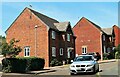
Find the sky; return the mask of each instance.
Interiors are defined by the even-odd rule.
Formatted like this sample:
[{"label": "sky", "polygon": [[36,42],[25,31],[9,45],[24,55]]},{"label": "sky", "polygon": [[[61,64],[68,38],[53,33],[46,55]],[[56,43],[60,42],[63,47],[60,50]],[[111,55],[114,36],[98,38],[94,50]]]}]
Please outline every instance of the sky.
[{"label": "sky", "polygon": [[0,26],[0,35],[1,35],[5,36],[5,32],[7,29],[19,15],[23,10],[25,7],[29,7],[29,5],[32,5],[32,9],[33,9],[43,14],[48,16],[49,17],[53,18],[61,22],[68,21],[70,21],[72,27],[83,17],[84,17],[90,20],[101,27],[102,28],[106,28],[111,27],[116,24],[117,26],[118,24],[118,2],[4,2],[0,3],[0,20],[2,20],[2,23],[0,21],[0,24],[2,24],[2,26],[2,27]]}]

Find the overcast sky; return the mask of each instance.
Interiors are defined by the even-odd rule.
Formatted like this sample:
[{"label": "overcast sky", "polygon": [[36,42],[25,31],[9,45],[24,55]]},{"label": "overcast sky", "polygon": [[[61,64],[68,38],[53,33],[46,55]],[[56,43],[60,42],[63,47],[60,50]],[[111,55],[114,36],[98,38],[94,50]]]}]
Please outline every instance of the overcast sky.
[{"label": "overcast sky", "polygon": [[5,35],[5,30],[7,30],[7,29],[19,15],[23,10],[25,7],[29,7],[29,5],[32,5],[32,9],[33,9],[52,18],[53,18],[61,22],[68,21],[72,22],[71,23],[72,28],[82,17],[85,17],[93,22],[103,28],[111,27],[115,24],[118,25],[118,2],[3,2],[2,4],[2,8],[0,5],[1,10],[0,8],[0,15],[2,15],[2,17],[0,18],[2,21],[2,23],[0,21],[0,24],[2,24],[2,30],[1,32],[1,26],[0,29],[0,34]]}]

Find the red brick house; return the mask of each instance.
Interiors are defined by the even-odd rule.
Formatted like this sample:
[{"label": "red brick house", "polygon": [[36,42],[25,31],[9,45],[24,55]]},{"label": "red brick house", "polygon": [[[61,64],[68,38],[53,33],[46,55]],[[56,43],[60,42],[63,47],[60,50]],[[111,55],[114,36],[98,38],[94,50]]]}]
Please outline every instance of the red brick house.
[{"label": "red brick house", "polygon": [[114,45],[117,46],[120,44],[120,28],[118,26],[114,25],[113,28],[115,39],[114,37],[115,42]]},{"label": "red brick house", "polygon": [[22,51],[19,55],[19,56],[30,57],[28,56],[33,56],[40,57],[45,59],[45,65],[46,67],[50,66],[50,61],[51,63],[52,58],[55,58],[61,61],[69,59],[73,59],[75,56],[75,37],[71,28],[70,22],[59,22],[56,20],[42,14],[29,8],[25,8],[22,12],[11,25],[6,31],[6,38],[8,43],[12,38],[14,38],[21,41],[17,44],[22,47],[23,50]]},{"label": "red brick house", "polygon": [[84,54],[94,52],[98,52],[101,56],[101,60],[103,57],[103,53],[106,53],[111,51],[113,46],[113,40],[112,42],[113,36],[112,30],[111,28],[107,29],[103,29],[91,21],[84,17],[82,17],[73,28],[73,31],[76,37],[75,45],[76,47],[76,55]]}]

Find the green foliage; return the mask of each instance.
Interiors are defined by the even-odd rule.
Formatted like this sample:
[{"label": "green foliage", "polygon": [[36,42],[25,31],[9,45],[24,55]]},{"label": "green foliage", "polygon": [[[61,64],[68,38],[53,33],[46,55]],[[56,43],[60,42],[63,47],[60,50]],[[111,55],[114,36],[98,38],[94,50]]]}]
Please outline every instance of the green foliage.
[{"label": "green foliage", "polygon": [[114,59],[115,57],[114,52],[109,52],[111,53],[104,53],[103,56],[103,60]]},{"label": "green foliage", "polygon": [[119,56],[117,51],[115,54],[115,59],[119,59]]},{"label": "green foliage", "polygon": [[45,59],[33,57],[28,57],[26,58],[6,58],[2,60],[3,69],[2,67],[4,73],[5,72],[13,72],[22,73],[32,70],[39,70],[44,68],[45,61],[43,60]]},{"label": "green foliage", "polygon": [[104,53],[103,56],[103,60],[108,60],[108,53]]},{"label": "green foliage", "polygon": [[2,49],[1,46],[2,48],[2,43],[6,43],[6,40],[5,36],[0,35],[0,56],[2,53]]},{"label": "green foliage", "polygon": [[57,59],[53,59],[50,63],[50,66],[57,66],[62,65],[62,62],[58,61]]},{"label": "green foliage", "polygon": [[120,43],[115,49],[115,57],[116,59],[120,59]]},{"label": "green foliage", "polygon": [[2,56],[3,54],[6,58],[7,55],[11,57],[15,57],[17,55],[22,51],[21,47],[16,45],[16,43],[18,43],[20,41],[13,39],[8,43],[4,42],[6,43],[2,43],[1,50],[2,48]]}]

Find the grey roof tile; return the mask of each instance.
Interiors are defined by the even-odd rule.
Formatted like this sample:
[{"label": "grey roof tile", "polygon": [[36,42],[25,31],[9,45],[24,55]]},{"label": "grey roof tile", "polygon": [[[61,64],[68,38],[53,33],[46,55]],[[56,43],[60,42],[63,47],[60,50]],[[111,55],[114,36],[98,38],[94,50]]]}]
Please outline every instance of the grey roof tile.
[{"label": "grey roof tile", "polygon": [[69,22],[60,22],[58,23],[54,23],[54,24],[59,31],[66,31],[69,24]]},{"label": "grey roof tile", "polygon": [[108,35],[112,35],[112,30],[114,29],[110,28],[102,28],[102,32],[103,31]]},{"label": "grey roof tile", "polygon": [[58,29],[54,26],[54,23],[60,23],[58,21],[47,16],[40,13],[29,8],[28,9],[33,13],[40,19],[49,27],[53,29],[57,29],[56,30]]}]

